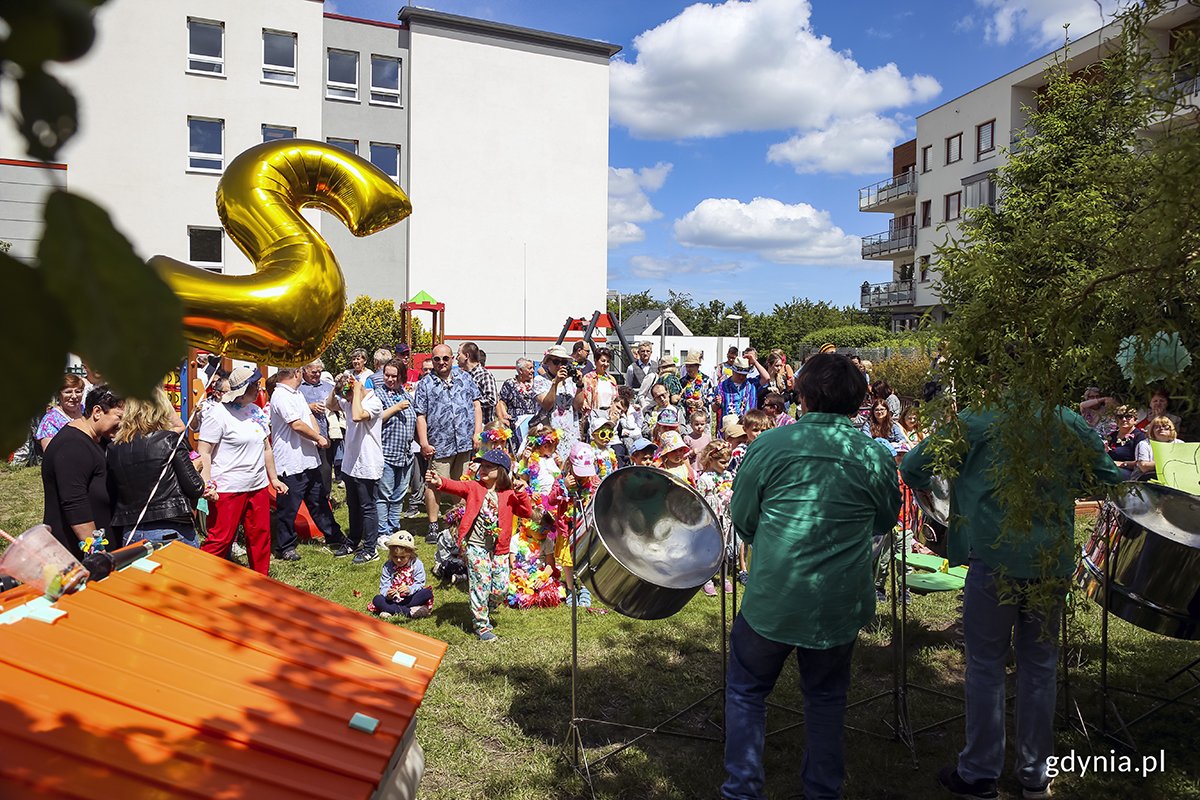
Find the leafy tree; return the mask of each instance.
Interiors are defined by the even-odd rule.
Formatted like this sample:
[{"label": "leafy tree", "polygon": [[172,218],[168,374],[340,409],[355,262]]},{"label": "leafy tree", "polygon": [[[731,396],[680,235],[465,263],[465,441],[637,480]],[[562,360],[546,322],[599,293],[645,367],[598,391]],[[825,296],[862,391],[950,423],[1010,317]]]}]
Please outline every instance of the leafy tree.
[{"label": "leafy tree", "polygon": [[883,346],[890,336],[889,332],[881,328],[868,325],[843,325],[838,327],[824,328],[813,331],[800,338],[800,346],[806,350],[816,348],[826,343],[832,343],[840,347],[849,347],[860,348],[878,345]]},{"label": "leafy tree", "polygon": [[[938,251],[942,299],[952,315],[937,333],[946,340],[944,370],[953,384],[958,408],[991,405],[1003,413],[994,433],[1006,457],[994,475],[1005,514],[1006,537],[1028,537],[1033,518],[1044,518],[1053,509],[1045,488],[1061,481],[1061,462],[1042,458],[1048,442],[1086,478],[1087,452],[1057,435],[1052,409],[1075,402],[1082,387],[1094,382],[1137,400],[1144,396],[1151,379],[1161,376],[1174,395],[1195,399],[1198,371],[1181,360],[1157,376],[1146,358],[1158,333],[1175,334],[1191,353],[1200,345],[1200,183],[1200,136],[1195,105],[1175,79],[1200,60],[1195,33],[1180,36],[1167,54],[1150,41],[1148,24],[1165,6],[1152,0],[1121,15],[1121,29],[1103,61],[1085,72],[1061,60],[1048,66],[1048,80],[1008,161],[995,173],[999,198],[995,208],[972,208],[957,237]],[[952,475],[965,446],[950,397],[943,397],[932,409],[939,426],[933,441],[944,474]],[[1125,376],[1116,363],[1123,342],[1131,343],[1135,359]]]},{"label": "leafy tree", "polygon": [[[375,350],[382,347],[394,351],[397,345],[403,341],[402,313],[390,299],[375,299],[361,294],[348,306],[343,322],[330,345],[322,355],[326,368],[334,373],[350,368],[349,357],[354,348],[362,348],[373,354]],[[419,320],[413,318],[413,350],[428,352],[431,346],[431,335],[422,328]]]},{"label": "leafy tree", "polygon": [[930,358],[923,354],[911,355],[894,355],[875,362],[871,370],[871,380],[885,380],[899,396],[919,400],[921,399],[925,385],[929,379],[931,362]]}]

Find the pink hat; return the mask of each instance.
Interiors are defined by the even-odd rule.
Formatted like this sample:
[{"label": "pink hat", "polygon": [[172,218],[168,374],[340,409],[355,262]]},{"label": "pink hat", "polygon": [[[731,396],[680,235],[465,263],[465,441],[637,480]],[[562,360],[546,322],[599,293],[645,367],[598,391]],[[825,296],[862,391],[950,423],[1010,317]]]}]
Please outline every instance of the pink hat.
[{"label": "pink hat", "polygon": [[660,445],[656,454],[659,458],[668,453],[681,449],[689,449],[688,445],[683,441],[681,434],[676,431],[668,431],[662,433],[660,439]]},{"label": "pink hat", "polygon": [[569,458],[572,472],[579,477],[591,477],[597,475],[594,452],[591,446],[582,442],[577,442],[572,445]]}]

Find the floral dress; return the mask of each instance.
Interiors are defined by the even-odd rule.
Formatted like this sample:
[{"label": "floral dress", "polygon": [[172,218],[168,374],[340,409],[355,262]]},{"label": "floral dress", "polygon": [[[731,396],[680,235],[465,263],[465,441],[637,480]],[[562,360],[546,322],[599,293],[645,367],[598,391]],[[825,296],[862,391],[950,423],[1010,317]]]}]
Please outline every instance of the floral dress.
[{"label": "floral dress", "polygon": [[514,608],[550,607],[560,604],[559,585],[551,569],[542,558],[542,544],[554,521],[548,505],[548,497],[562,473],[555,457],[543,458],[533,454],[518,466],[516,473],[528,483],[535,511],[530,519],[517,518],[515,531],[510,546],[510,565],[507,604]]}]

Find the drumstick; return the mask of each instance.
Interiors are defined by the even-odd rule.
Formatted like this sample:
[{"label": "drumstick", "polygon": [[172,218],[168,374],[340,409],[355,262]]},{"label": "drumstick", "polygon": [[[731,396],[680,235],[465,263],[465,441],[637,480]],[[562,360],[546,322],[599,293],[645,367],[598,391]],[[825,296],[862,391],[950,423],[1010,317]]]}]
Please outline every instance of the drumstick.
[{"label": "drumstick", "polygon": [[15,543],[15,539],[6,532],[0,528],[0,537],[2,537],[10,543]]}]

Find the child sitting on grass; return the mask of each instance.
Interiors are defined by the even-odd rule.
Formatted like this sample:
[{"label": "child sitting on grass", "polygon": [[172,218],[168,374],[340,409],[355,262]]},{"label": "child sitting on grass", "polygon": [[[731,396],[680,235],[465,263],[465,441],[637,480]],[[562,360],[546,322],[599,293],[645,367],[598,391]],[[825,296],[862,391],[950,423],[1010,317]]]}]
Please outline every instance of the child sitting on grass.
[{"label": "child sitting on grass", "polygon": [[378,593],[368,605],[368,609],[385,619],[395,616],[410,618],[424,618],[430,616],[434,601],[433,590],[427,586],[425,569],[418,556],[412,534],[400,530],[383,541],[388,549],[389,557],[382,567]]},{"label": "child sitting on grass", "polygon": [[532,509],[530,496],[523,480],[511,481],[510,474],[512,466],[510,457],[501,449],[492,449],[477,458],[477,479],[470,481],[457,481],[443,478],[432,469],[427,472],[426,482],[433,489],[466,499],[466,510],[459,526],[458,545],[465,555],[468,569],[469,597],[474,629],[480,641],[493,643],[498,638],[492,629],[489,610],[505,602],[509,580],[509,556],[514,517],[529,518]]}]

